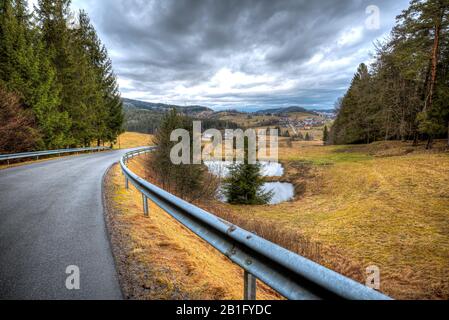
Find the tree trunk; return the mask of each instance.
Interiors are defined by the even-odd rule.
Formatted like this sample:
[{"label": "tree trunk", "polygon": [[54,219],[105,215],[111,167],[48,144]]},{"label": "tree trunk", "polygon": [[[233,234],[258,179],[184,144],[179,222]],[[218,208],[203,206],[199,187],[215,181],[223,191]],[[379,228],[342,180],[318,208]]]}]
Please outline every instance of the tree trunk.
[{"label": "tree trunk", "polygon": [[414,145],[414,147],[418,146],[418,134],[416,130],[414,133],[413,147]]},{"label": "tree trunk", "polygon": [[426,148],[426,150],[431,150],[433,147],[433,137],[431,136],[429,136],[428,141]]},{"label": "tree trunk", "polygon": [[429,108],[432,108],[434,91],[437,78],[437,71],[439,56],[439,49],[441,29],[442,14],[434,27],[435,35],[434,42],[432,50],[431,69],[430,87],[429,90],[427,99],[428,103],[426,103],[425,110],[423,111],[427,112]]}]

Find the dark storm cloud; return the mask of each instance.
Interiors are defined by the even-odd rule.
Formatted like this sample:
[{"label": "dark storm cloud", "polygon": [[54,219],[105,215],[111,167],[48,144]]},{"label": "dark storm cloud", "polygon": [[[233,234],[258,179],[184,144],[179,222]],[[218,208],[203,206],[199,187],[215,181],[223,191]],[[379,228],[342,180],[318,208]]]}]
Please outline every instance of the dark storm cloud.
[{"label": "dark storm cloud", "polygon": [[[344,92],[358,64],[369,60],[373,41],[387,33],[393,25],[395,15],[407,6],[407,0],[394,1],[388,0],[375,1],[353,0],[293,0],[287,1],[251,0],[212,0],[208,1],[184,0],[74,0],[74,6],[87,10],[111,54],[124,96],[152,101],[220,106],[256,106],[301,105],[328,108]],[[365,11],[370,4],[380,7],[381,24],[379,29],[369,30],[365,23],[368,16]]]}]

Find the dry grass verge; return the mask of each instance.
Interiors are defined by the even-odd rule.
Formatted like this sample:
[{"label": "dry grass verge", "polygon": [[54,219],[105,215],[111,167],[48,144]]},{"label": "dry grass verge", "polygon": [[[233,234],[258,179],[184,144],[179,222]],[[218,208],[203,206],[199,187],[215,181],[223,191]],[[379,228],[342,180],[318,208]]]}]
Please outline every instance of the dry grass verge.
[{"label": "dry grass verge", "polygon": [[[124,180],[118,166],[114,166],[107,175],[105,181],[105,196],[108,209],[107,219],[116,260],[125,297],[129,299],[151,300],[202,299],[211,300],[238,300],[243,298],[243,272],[239,267],[233,264],[225,257],[173,219],[154,204],[150,202],[150,218],[144,218],[142,211],[141,196],[132,186],[129,191],[124,188]],[[260,283],[258,293],[258,299],[279,299],[279,295]]]}]

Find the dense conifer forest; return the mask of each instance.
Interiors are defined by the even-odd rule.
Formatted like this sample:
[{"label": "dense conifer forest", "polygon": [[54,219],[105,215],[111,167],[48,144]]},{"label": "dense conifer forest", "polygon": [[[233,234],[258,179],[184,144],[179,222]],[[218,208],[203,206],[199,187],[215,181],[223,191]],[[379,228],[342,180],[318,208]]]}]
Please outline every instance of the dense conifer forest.
[{"label": "dense conifer forest", "polygon": [[0,152],[15,152],[44,149],[54,149],[78,146],[98,145],[108,143],[114,143],[118,135],[122,132],[123,118],[122,104],[116,78],[106,49],[100,40],[86,12],[82,11],[75,13],[70,8],[70,0],[39,0],[34,10],[30,10],[26,0],[0,0],[0,102],[1,106],[0,121]]},{"label": "dense conifer forest", "polygon": [[435,138],[448,138],[449,122],[449,0],[430,0],[426,1],[412,0],[408,9],[397,17],[397,22],[388,39],[382,43],[378,43],[375,61],[370,67],[364,64],[360,65],[347,92],[338,104],[338,116],[332,128],[329,139],[336,144],[367,143],[380,140],[412,140],[416,143],[420,140],[426,140],[430,149]]}]

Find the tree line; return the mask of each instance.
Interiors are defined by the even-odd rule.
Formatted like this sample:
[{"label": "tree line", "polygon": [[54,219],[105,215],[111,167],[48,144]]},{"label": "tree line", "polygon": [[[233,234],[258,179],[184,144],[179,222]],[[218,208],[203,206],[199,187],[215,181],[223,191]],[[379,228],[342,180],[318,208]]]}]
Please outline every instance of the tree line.
[{"label": "tree line", "polygon": [[[269,203],[273,195],[271,192],[264,192],[263,187],[265,181],[262,175],[260,164],[249,164],[249,155],[248,138],[245,138],[244,147],[245,161],[241,163],[237,162],[230,167],[230,173],[223,181],[209,172],[204,163],[195,165],[189,164],[173,164],[171,157],[173,148],[179,143],[171,140],[171,133],[177,129],[183,129],[190,133],[190,155],[193,155],[193,123],[195,119],[173,109],[169,112],[165,113],[153,141],[157,148],[148,156],[146,166],[147,175],[154,182],[165,190],[174,194],[190,202],[195,202],[201,199],[207,201],[215,198],[221,186],[221,192],[230,204],[260,205]],[[211,125],[216,122],[212,121]]]},{"label": "tree line", "polygon": [[449,0],[412,0],[408,9],[404,10],[397,18],[397,22],[388,39],[376,45],[375,62],[369,67],[364,64],[360,65],[348,90],[337,106],[338,116],[329,133],[329,142],[336,144],[367,143],[382,140],[413,140],[415,144],[420,140],[427,140],[427,147],[431,149],[434,139],[448,137],[449,133]]},{"label": "tree line", "polygon": [[73,13],[70,8],[71,0],[39,0],[33,11],[29,10],[27,0],[0,0],[0,98],[1,108],[0,125],[1,135],[15,137],[15,139],[1,139],[0,152],[14,152],[43,149],[51,149],[90,145],[94,142],[98,145],[106,143],[114,143],[118,135],[122,132],[123,118],[122,104],[116,78],[106,48],[101,42],[86,12]]}]

